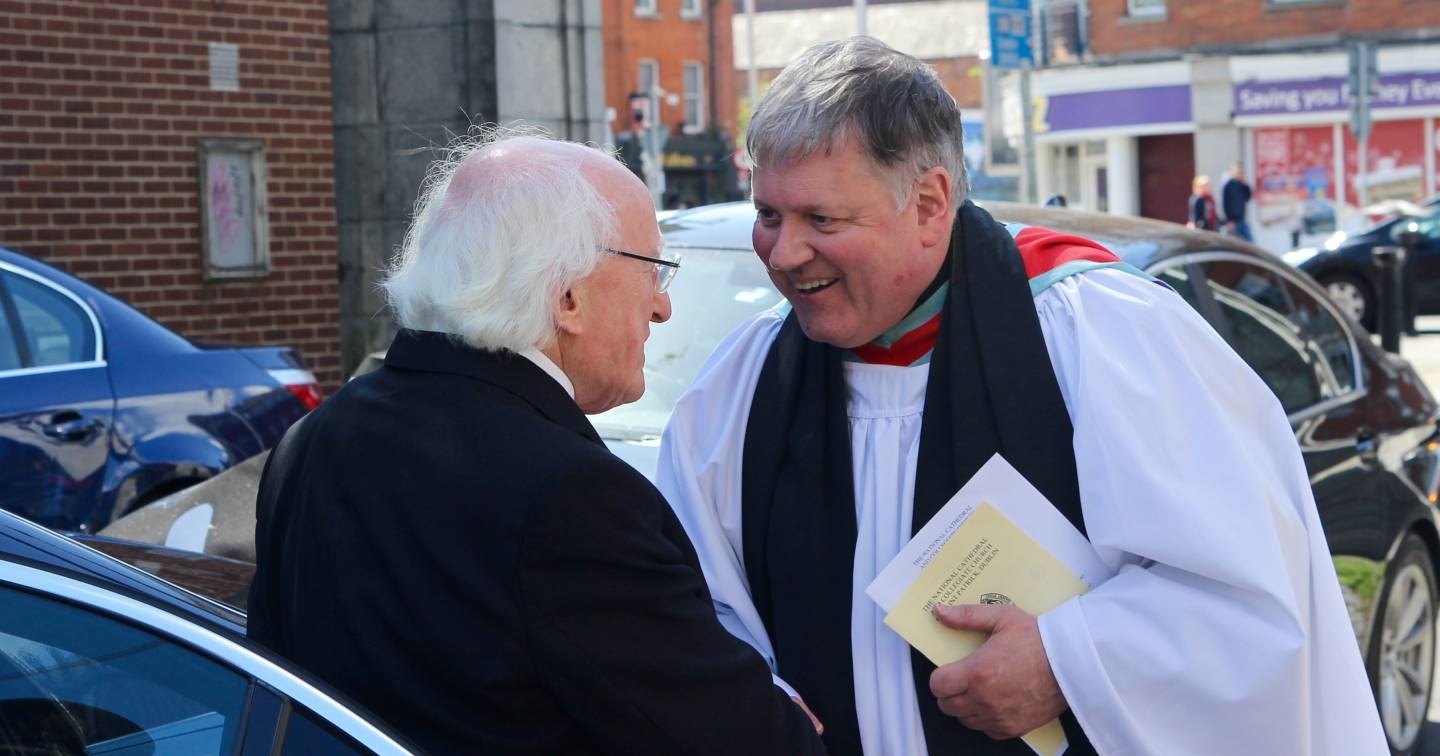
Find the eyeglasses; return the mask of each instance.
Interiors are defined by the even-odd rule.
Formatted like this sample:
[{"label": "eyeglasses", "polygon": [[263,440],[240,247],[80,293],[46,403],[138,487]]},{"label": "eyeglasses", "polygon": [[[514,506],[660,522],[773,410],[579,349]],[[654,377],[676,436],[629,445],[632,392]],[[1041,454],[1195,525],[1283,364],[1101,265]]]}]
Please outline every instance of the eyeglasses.
[{"label": "eyeglasses", "polygon": [[666,257],[660,258],[647,256],[616,249],[605,247],[603,251],[613,254],[651,263],[655,266],[657,276],[656,281],[656,293],[664,293],[674,279],[680,266],[680,254],[662,252]]}]

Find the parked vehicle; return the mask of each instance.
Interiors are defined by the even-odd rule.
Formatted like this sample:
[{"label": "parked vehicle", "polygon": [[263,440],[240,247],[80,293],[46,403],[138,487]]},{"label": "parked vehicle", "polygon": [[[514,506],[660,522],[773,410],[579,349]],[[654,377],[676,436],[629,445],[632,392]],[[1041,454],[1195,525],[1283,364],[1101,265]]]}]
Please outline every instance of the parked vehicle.
[{"label": "parked vehicle", "polygon": [[[407,754],[412,751],[399,736],[298,669],[244,639],[244,614],[182,589],[10,513],[0,512],[0,754],[154,753],[163,754],[297,753],[310,754]],[[205,577],[204,557],[192,554],[187,572],[193,580],[232,580],[233,565],[221,565],[213,578]]]},{"label": "parked vehicle", "polygon": [[200,346],[190,342],[99,289],[61,271],[13,251],[0,249],[0,506],[58,530],[93,531],[144,504],[205,479],[274,445],[289,425],[320,402],[318,386],[295,350],[285,347]]},{"label": "parked vehicle", "polygon": [[1345,314],[1368,329],[1375,330],[1379,281],[1371,255],[1377,246],[1402,246],[1401,234],[1410,231],[1418,234],[1418,242],[1404,270],[1412,278],[1419,314],[1440,313],[1440,197],[1409,213],[1399,213],[1359,233],[1351,234],[1340,231],[1331,235],[1321,247],[1300,249],[1285,254],[1283,259],[1308,273],[1325,287],[1331,298]]},{"label": "parked vehicle", "polygon": [[[1432,689],[1435,643],[1437,558],[1440,554],[1440,531],[1434,503],[1440,494],[1440,450],[1435,399],[1409,364],[1376,348],[1365,331],[1346,318],[1316,282],[1241,239],[1154,221],[996,202],[985,205],[998,219],[1073,233],[1099,241],[1130,263],[1167,282],[1214,326],[1276,394],[1295,428],[1358,641],[1365,654],[1387,735],[1399,753],[1416,749]],[[719,342],[743,319],[782,302],[751,247],[754,208],[739,203],[684,210],[661,221],[668,247],[684,252],[684,270],[670,289],[675,312],[670,322],[655,328],[646,349],[646,393],[641,400],[591,418],[612,449],[651,478],[655,474],[660,434],[678,397]],[[238,484],[229,487],[236,498],[225,497],[221,478],[123,520],[106,530],[163,543],[183,515],[199,510],[176,540],[224,543],[228,555],[253,560],[254,490]]]}]

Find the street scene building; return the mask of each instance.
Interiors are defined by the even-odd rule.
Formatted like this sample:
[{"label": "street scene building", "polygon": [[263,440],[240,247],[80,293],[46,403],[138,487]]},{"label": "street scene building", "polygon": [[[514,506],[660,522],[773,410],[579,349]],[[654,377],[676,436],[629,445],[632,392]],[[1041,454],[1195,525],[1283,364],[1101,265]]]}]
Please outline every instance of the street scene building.
[{"label": "street scene building", "polygon": [[86,277],[194,339],[257,343],[282,342],[298,346],[326,386],[338,385],[342,373],[338,345],[335,192],[327,4],[321,0],[212,4],[7,3],[0,11],[0,243]]},{"label": "street scene building", "polygon": [[[925,61],[935,69],[964,113],[967,165],[976,197],[994,199],[1016,199],[1018,188],[1018,154],[1010,153],[998,162],[987,159],[985,98],[987,74],[983,56],[988,56],[987,12],[984,0],[890,0],[875,3],[866,11],[864,32]],[[740,99],[740,113],[749,113],[749,81],[753,73],[757,97],[763,94],[770,81],[803,50],[817,43],[859,32],[854,4],[843,0],[755,0],[755,13],[737,18],[734,24],[735,53],[735,89]]]},{"label": "street scene building", "polygon": [[1440,221],[1440,0],[0,0],[0,753],[642,753],[1300,753],[1440,755]]},{"label": "street scene building", "polygon": [[[1056,0],[1038,5],[1039,58],[1032,82],[1038,197],[1061,193],[1081,208],[1185,222],[1192,177],[1207,174],[1217,189],[1232,162],[1242,162],[1256,202],[1252,223],[1257,242],[1277,253],[1364,222],[1363,208],[1385,199],[1423,200],[1436,192],[1436,115],[1440,113],[1439,3],[1394,0],[1226,2],[1194,3],[1160,0]],[[1370,119],[1373,124],[1363,162],[1351,121],[1350,70],[1355,66],[1355,42],[1368,44],[1375,58]]]},{"label": "street scene building", "polygon": [[740,198],[733,155],[737,129],[735,84],[731,76],[733,0],[640,0],[636,2],[604,2],[602,30],[606,60],[604,83],[609,124],[622,160],[647,182],[662,209],[689,207]]}]

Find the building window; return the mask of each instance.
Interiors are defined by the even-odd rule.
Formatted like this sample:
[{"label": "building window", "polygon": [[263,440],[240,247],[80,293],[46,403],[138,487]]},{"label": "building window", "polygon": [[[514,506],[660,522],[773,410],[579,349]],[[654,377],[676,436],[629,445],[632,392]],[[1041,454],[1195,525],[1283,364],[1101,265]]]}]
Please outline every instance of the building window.
[{"label": "building window", "polygon": [[1162,16],[1166,13],[1165,0],[1127,0],[1128,12],[1129,16],[1141,16],[1145,17]]},{"label": "building window", "polygon": [[704,109],[704,68],[702,63],[688,62],[684,64],[684,132],[689,133],[699,133],[703,131],[705,118]]},{"label": "building window", "polygon": [[657,60],[643,59],[638,62],[636,91],[646,95],[656,95],[659,84],[659,66]]},{"label": "building window", "polygon": [[658,0],[635,0],[635,7],[634,12],[637,17],[653,17],[658,16]]},{"label": "building window", "polygon": [[682,18],[693,19],[702,17],[703,11],[703,7],[702,0],[682,0],[681,7],[681,14]]}]

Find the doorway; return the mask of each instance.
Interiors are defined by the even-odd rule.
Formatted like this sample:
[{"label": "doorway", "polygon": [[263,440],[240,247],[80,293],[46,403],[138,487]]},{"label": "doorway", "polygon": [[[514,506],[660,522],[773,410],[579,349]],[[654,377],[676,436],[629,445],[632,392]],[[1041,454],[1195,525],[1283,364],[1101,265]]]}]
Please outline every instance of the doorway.
[{"label": "doorway", "polygon": [[1140,179],[1140,214],[1145,217],[1180,223],[1188,221],[1188,200],[1191,190],[1191,182],[1195,175],[1194,138],[1191,133],[1173,135],[1143,136],[1138,138],[1138,156]]}]

